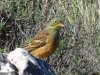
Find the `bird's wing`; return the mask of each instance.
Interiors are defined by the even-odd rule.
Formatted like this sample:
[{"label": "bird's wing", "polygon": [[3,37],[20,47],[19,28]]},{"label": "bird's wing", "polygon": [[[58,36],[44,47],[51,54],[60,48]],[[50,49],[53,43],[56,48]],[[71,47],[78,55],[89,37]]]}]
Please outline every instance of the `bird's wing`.
[{"label": "bird's wing", "polygon": [[48,34],[46,30],[43,30],[39,32],[32,40],[25,44],[22,48],[29,51],[36,49],[45,45],[46,44],[46,40],[49,34]]}]

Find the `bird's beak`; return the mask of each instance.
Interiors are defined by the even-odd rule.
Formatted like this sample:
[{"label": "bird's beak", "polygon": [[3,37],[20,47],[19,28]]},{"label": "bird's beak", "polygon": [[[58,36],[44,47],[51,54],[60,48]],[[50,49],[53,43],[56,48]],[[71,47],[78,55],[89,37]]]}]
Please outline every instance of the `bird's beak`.
[{"label": "bird's beak", "polygon": [[65,26],[61,23],[60,22],[59,26],[63,27]]}]

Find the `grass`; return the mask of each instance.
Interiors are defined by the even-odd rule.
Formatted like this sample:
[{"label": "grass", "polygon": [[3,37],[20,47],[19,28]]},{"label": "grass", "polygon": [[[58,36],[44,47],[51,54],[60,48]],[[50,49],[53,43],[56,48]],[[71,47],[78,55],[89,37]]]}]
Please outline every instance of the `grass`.
[{"label": "grass", "polygon": [[[5,48],[5,46],[11,48],[8,50],[14,50],[17,44],[19,47],[25,43],[25,39],[26,41],[31,38],[46,25],[44,24],[53,17],[58,17],[62,19],[64,23],[65,26],[66,27],[61,30],[61,39],[59,47],[55,53],[51,56],[47,60],[51,67],[55,72],[58,75],[93,75],[91,74],[100,72],[100,68],[99,70],[100,64],[100,21],[99,23],[100,16],[100,12],[99,7],[100,9],[100,4],[98,0],[67,0],[69,1],[63,0],[57,0],[47,2],[49,3],[46,10],[46,14],[43,16],[45,10],[44,9],[46,3],[43,1],[36,1],[38,0],[31,1],[27,0],[23,1],[18,0],[18,2],[17,2],[14,0],[11,1],[5,0],[5,3],[4,1],[0,2],[0,14],[1,12],[0,21],[0,41],[2,40],[4,41],[0,43],[1,48]],[[8,31],[9,36],[6,36],[6,35]],[[10,45],[12,47],[9,47],[9,43]],[[5,49],[4,52],[7,52]],[[8,42],[8,43],[6,42],[7,40]]]}]

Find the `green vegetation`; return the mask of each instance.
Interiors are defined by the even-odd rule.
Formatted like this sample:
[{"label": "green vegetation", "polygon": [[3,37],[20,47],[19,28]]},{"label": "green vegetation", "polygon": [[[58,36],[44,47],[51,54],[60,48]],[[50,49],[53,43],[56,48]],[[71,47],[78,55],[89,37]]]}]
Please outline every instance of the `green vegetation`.
[{"label": "green vegetation", "polygon": [[[47,3],[43,1],[45,0],[33,0],[35,1],[27,0],[22,1],[18,0],[11,0],[13,1],[7,0],[2,0],[4,1],[0,1],[0,46],[2,50],[4,49],[8,49],[9,51],[4,50],[3,52],[8,52],[13,50],[17,47],[21,47],[25,42],[27,40],[31,38],[40,30],[44,27],[46,22],[52,18],[54,17],[58,17],[61,18],[64,23],[65,27],[65,28],[61,30],[61,39],[59,47],[55,53],[46,60],[50,65],[57,75],[92,75],[100,72],[100,27],[100,7],[99,0],[52,0],[48,2],[48,5],[45,4]],[[46,8],[46,9],[43,8],[47,7]]]},{"label": "green vegetation", "polygon": [[4,47],[3,51],[2,49],[3,53],[8,53],[8,51],[7,47]]}]

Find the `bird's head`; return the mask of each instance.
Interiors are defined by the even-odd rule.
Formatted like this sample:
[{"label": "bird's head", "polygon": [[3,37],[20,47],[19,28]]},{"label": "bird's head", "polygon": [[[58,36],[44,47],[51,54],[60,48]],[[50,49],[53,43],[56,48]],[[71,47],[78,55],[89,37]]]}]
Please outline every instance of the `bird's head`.
[{"label": "bird's head", "polygon": [[45,27],[49,30],[54,30],[58,31],[62,28],[60,27],[64,27],[64,26],[61,21],[57,18],[53,18],[53,19],[49,21],[48,25]]}]

